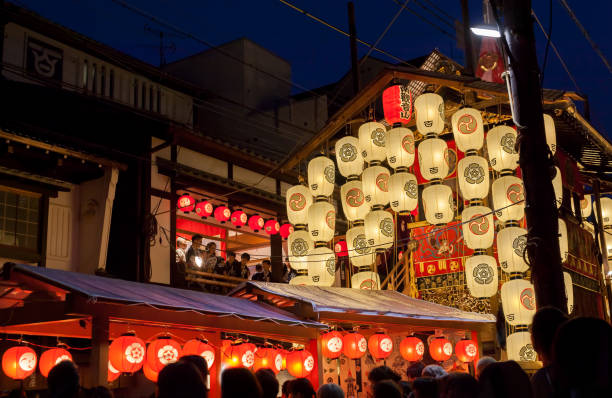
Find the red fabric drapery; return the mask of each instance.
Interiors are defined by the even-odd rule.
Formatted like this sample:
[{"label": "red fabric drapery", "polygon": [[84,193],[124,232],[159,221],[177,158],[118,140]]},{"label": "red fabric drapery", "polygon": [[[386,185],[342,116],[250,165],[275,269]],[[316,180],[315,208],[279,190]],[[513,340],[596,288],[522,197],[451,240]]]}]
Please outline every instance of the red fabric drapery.
[{"label": "red fabric drapery", "polygon": [[189,231],[191,233],[177,232],[177,237],[182,237],[190,241],[193,234],[199,234],[203,235],[205,240],[209,240],[209,237],[221,238],[221,241],[215,241],[216,245],[219,250],[218,254],[224,258],[226,258],[226,245],[225,241],[227,234],[227,230],[223,228],[201,223],[197,221],[180,218],[178,218],[176,226],[177,230]]}]

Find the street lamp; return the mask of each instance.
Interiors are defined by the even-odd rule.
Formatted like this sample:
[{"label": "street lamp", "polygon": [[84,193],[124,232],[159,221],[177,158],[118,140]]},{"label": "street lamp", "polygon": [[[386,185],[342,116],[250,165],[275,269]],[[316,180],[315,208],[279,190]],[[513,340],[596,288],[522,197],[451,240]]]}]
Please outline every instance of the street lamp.
[{"label": "street lamp", "polygon": [[480,36],[496,38],[500,38],[501,34],[497,26],[491,25],[478,25],[470,28],[470,29],[475,35]]}]

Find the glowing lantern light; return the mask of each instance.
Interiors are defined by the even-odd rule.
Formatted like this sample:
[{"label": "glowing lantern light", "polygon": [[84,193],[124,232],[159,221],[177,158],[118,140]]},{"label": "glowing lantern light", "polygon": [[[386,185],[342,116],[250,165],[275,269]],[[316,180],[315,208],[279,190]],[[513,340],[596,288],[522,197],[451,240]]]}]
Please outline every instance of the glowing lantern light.
[{"label": "glowing lantern light", "polygon": [[290,234],[294,232],[294,228],[291,224],[287,223],[284,223],[280,228],[280,234],[283,239],[287,239],[288,238]]},{"label": "glowing lantern light", "polygon": [[397,127],[388,131],[388,144],[386,148],[386,155],[388,163],[393,169],[402,169],[406,170],[413,165],[415,157],[415,145],[414,134],[410,129],[402,127]]},{"label": "glowing lantern light", "polygon": [[457,147],[460,151],[465,152],[482,148],[484,139],[483,121],[481,114],[478,110],[471,108],[463,108],[454,113],[451,119],[451,123],[454,137]]},{"label": "glowing lantern light", "polygon": [[289,260],[292,268],[296,270],[299,274],[306,271],[308,267],[308,256],[313,249],[314,251],[314,244],[311,239],[308,231],[302,230],[297,230],[290,234],[288,240]]},{"label": "glowing lantern light", "polygon": [[250,368],[254,365],[255,359],[254,355],[255,355],[251,345],[239,343],[240,344],[233,344],[227,349],[225,353],[224,362],[225,366],[230,368],[241,367]]},{"label": "glowing lantern light", "polygon": [[524,210],[525,206],[524,201],[524,188],[522,180],[514,176],[509,175],[498,178],[492,185],[492,191],[493,205],[496,210],[495,214],[498,219],[503,222],[510,221],[516,221],[521,220],[524,216]]},{"label": "glowing lantern light", "polygon": [[546,141],[553,155],[556,153],[556,133],[554,120],[551,116],[547,114],[543,114],[544,123],[545,131]]},{"label": "glowing lantern light", "polygon": [[335,169],[334,162],[330,159],[324,156],[320,156],[311,160],[308,165],[308,183],[311,194],[315,197],[322,196],[329,196],[333,193],[335,181]]},{"label": "glowing lantern light", "polygon": [[556,166],[555,167],[556,172],[554,178],[552,179],[552,183],[555,195],[555,199],[557,207],[558,208],[560,208],[562,204],[563,198],[562,178],[560,169]]},{"label": "glowing lantern light", "polygon": [[601,209],[602,223],[604,227],[611,226],[612,224],[612,199],[608,197],[601,197],[600,199]]},{"label": "glowing lantern light", "polygon": [[448,148],[446,143],[444,140],[437,138],[427,138],[420,143],[418,147],[418,155],[419,167],[422,177],[427,180],[443,179],[447,176],[449,171],[448,154]]},{"label": "glowing lantern light", "polygon": [[71,361],[73,360],[70,352],[65,349],[61,348],[53,348],[43,352],[40,358],[39,365],[39,369],[41,373],[44,377],[48,377],[50,370],[56,365],[63,361]]},{"label": "glowing lantern light", "polygon": [[375,259],[375,253],[371,246],[368,244],[365,233],[365,229],[363,225],[350,228],[347,232],[346,237],[350,262],[356,267],[368,267],[372,265]]},{"label": "glowing lantern light", "polygon": [[493,169],[499,172],[503,170],[514,170],[518,166],[519,154],[515,148],[515,144],[517,139],[517,133],[513,128],[506,126],[497,126],[490,130],[487,134],[486,140],[490,164]]},{"label": "glowing lantern light", "polygon": [[302,185],[297,185],[288,189],[286,193],[286,197],[287,213],[289,221],[292,224],[298,226],[307,224],[308,211],[313,202],[312,194],[310,192],[308,188]]},{"label": "glowing lantern light", "polygon": [[311,353],[306,350],[296,350],[298,351],[293,351],[287,354],[286,361],[286,368],[289,373],[293,376],[297,378],[302,378],[306,377],[311,373],[314,368],[315,362],[313,357]]},{"label": "glowing lantern light", "polygon": [[384,115],[385,119],[389,125],[394,125],[399,123],[404,124],[410,122],[412,115],[412,93],[407,85],[394,85],[387,88],[383,91],[382,99]]},{"label": "glowing lantern light", "polygon": [[364,162],[360,149],[359,151],[359,141],[357,137],[347,136],[337,140],[335,147],[336,161],[340,174],[346,177],[358,176],[363,172]]},{"label": "glowing lantern light", "polygon": [[237,228],[240,228],[246,224],[248,220],[248,217],[244,211],[239,210],[235,211],[231,214],[231,221],[233,225]]},{"label": "glowing lantern light", "polygon": [[454,216],[454,203],[452,194],[452,190],[449,186],[442,184],[428,185],[423,191],[422,196],[423,205],[427,222],[433,225],[441,225],[446,224],[452,221]]},{"label": "glowing lantern light", "polygon": [[114,381],[120,377],[121,373],[115,369],[109,361],[108,364],[108,370],[107,379],[109,383]]},{"label": "glowing lantern light", "polygon": [[342,334],[336,331],[331,331],[322,336],[321,341],[322,353],[326,358],[333,359],[339,358],[342,353],[343,347],[343,338]]},{"label": "glowing lantern light", "polygon": [[308,256],[308,275],[311,280],[311,285],[322,286],[332,286],[335,280],[335,256],[334,251],[324,246],[315,248]]},{"label": "glowing lantern light", "polygon": [[418,207],[418,185],[416,177],[412,174],[407,172],[398,172],[390,176],[389,183],[389,197],[392,210],[404,216]]},{"label": "glowing lantern light", "polygon": [[351,278],[351,286],[353,289],[368,290],[380,290],[380,277],[377,272],[369,270],[359,272],[355,273]]},{"label": "glowing lantern light", "polygon": [[287,356],[289,353],[289,351],[281,348],[277,350],[281,356],[282,360],[282,365],[281,370],[285,370],[286,368],[286,362]]},{"label": "glowing lantern light", "polygon": [[198,339],[193,339],[186,342],[183,347],[182,352],[182,356],[194,355],[203,357],[206,361],[209,369],[211,369],[215,359],[215,351],[213,347],[205,341]]},{"label": "glowing lantern light", "polygon": [[511,360],[525,362],[533,362],[537,361],[537,354],[532,345],[530,333],[528,332],[518,332],[510,334],[507,338],[507,352],[508,360]]},{"label": "glowing lantern light", "polygon": [[362,187],[362,182],[358,180],[353,180],[347,182],[341,186],[340,195],[341,198],[343,211],[345,216],[349,221],[364,220],[365,216],[370,209],[370,205],[366,204],[365,197]]},{"label": "glowing lantern light", "polygon": [[256,372],[260,369],[266,368],[272,370],[275,374],[281,371],[283,363],[283,358],[281,354],[275,349],[271,348],[264,348],[258,349],[255,353],[255,358],[253,367],[253,371]]},{"label": "glowing lantern light", "polygon": [[351,332],[347,334],[343,337],[343,351],[344,355],[350,359],[358,359],[365,355],[367,348],[367,341],[364,336],[358,333]]},{"label": "glowing lantern light", "polygon": [[36,369],[37,361],[36,353],[30,347],[22,346],[14,346],[5,351],[2,357],[2,368],[6,376],[15,380],[22,380],[33,374]]},{"label": "glowing lantern light", "polygon": [[383,251],[388,248],[392,247],[395,234],[395,228],[392,215],[388,212],[383,210],[373,210],[367,214],[365,221],[365,232],[368,245],[372,247],[377,251]]},{"label": "glowing lantern light", "polygon": [[564,279],[564,283],[565,291],[567,299],[568,314],[572,313],[574,309],[574,303],[573,284],[571,276],[568,272],[563,272]]},{"label": "glowing lantern light", "polygon": [[419,339],[415,337],[411,336],[402,340],[400,344],[400,353],[403,358],[408,361],[413,362],[420,361],[423,357],[425,351],[425,347],[423,342]]},{"label": "glowing lantern light", "polygon": [[358,131],[359,145],[363,159],[367,162],[379,161],[380,162],[386,158],[386,150],[387,132],[385,127],[383,124],[376,122],[368,122],[360,126]]},{"label": "glowing lantern light", "polygon": [[463,362],[472,362],[477,357],[478,353],[478,347],[475,341],[467,339],[464,339],[457,342],[455,346],[455,353],[458,359]]},{"label": "glowing lantern light", "polygon": [[178,209],[184,212],[184,213],[188,213],[194,210],[195,206],[195,200],[191,195],[187,194],[183,194],[178,198],[177,205]]},{"label": "glowing lantern light", "polygon": [[362,176],[362,186],[365,197],[366,204],[370,206],[386,206],[389,202],[389,193],[388,186],[390,175],[388,168],[378,165],[374,165],[365,169]]},{"label": "glowing lantern light", "polygon": [[393,342],[391,338],[387,335],[383,333],[377,333],[369,337],[368,344],[368,348],[373,358],[377,360],[384,359],[388,357],[392,353],[393,347]]},{"label": "glowing lantern light", "polygon": [[478,205],[465,208],[462,213],[462,227],[463,235],[466,246],[472,250],[481,249],[487,249],[493,245],[494,237],[494,224],[492,212],[488,207]]},{"label": "glowing lantern light", "polygon": [[179,343],[172,339],[168,338],[158,338],[150,343],[147,349],[147,355],[146,360],[152,371],[157,372],[161,371],[162,368],[168,364],[176,362],[181,356],[182,351]]},{"label": "glowing lantern light", "polygon": [[443,98],[439,95],[434,93],[427,93],[421,95],[416,98],[414,105],[416,113],[416,122],[418,130],[424,135],[429,133],[440,134],[444,129],[444,120],[445,118]]},{"label": "glowing lantern light", "polygon": [[109,347],[109,358],[110,362],[115,369],[121,373],[134,373],[141,369],[144,363],[146,350],[144,342],[139,338],[133,335],[129,334],[128,335],[124,335],[114,340]]},{"label": "glowing lantern light", "polygon": [[584,197],[580,202],[580,206],[582,218],[589,218],[592,212],[592,199],[591,195],[584,195]]},{"label": "glowing lantern light", "polygon": [[312,240],[316,242],[328,242],[334,237],[335,229],[336,214],[334,206],[330,203],[326,201],[320,201],[315,203],[309,208],[308,223],[308,229]]},{"label": "glowing lantern light", "polygon": [[522,228],[511,226],[512,227],[507,227],[498,232],[497,241],[498,257],[502,271],[509,273],[525,272],[528,268],[528,266],[524,259],[523,254],[526,248],[527,242],[527,231]]},{"label": "glowing lantern light", "polygon": [[612,257],[612,234],[608,233],[610,232],[606,230],[605,232],[604,230],[604,238],[606,246],[607,253],[607,257],[609,258]]},{"label": "glowing lantern light", "polygon": [[566,224],[564,220],[559,218],[558,223],[559,236],[559,240],[560,254],[562,263],[566,262],[568,258],[568,234]]},{"label": "glowing lantern light", "polygon": [[254,215],[249,218],[248,223],[249,227],[255,232],[259,232],[260,230],[264,228],[264,224],[265,224],[264,220],[261,216],[257,215]]},{"label": "glowing lantern light", "polygon": [[280,226],[279,222],[273,219],[266,221],[264,225],[265,232],[269,235],[273,235],[277,234],[280,230]]},{"label": "glowing lantern light", "polygon": [[451,343],[447,338],[439,337],[432,340],[429,346],[429,351],[430,355],[435,361],[442,362],[448,360],[452,355],[453,351],[453,347]]},{"label": "glowing lantern light", "polygon": [[468,258],[465,263],[466,282],[470,293],[473,297],[481,298],[490,297],[496,294],[498,290],[498,273],[496,260],[492,256],[481,254],[483,255],[476,255]]},{"label": "glowing lantern light", "polygon": [[215,209],[214,214],[215,219],[221,223],[224,223],[229,220],[231,216],[231,212],[229,208],[226,206],[220,206]]},{"label": "glowing lantern light", "polygon": [[465,200],[483,199],[488,195],[489,189],[489,171],[486,159],[480,156],[473,155],[471,156],[467,156],[459,161],[457,168],[458,170],[458,178],[459,186],[462,196]]},{"label": "glowing lantern light", "polygon": [[154,383],[157,383],[159,372],[154,371],[146,360],[143,366],[143,372],[145,377],[149,380]]},{"label": "glowing lantern light", "polygon": [[203,218],[205,218],[209,216],[213,213],[213,206],[210,202],[205,200],[205,201],[198,202],[195,206],[195,211],[197,215]]},{"label": "glowing lantern light", "polygon": [[343,240],[340,240],[336,242],[334,246],[334,250],[338,257],[347,257],[348,255],[348,249],[347,242]]},{"label": "glowing lantern light", "polygon": [[530,325],[536,310],[536,300],[533,285],[527,281],[522,279],[514,279],[503,284],[501,290],[502,305],[506,320],[511,326],[522,325]]}]

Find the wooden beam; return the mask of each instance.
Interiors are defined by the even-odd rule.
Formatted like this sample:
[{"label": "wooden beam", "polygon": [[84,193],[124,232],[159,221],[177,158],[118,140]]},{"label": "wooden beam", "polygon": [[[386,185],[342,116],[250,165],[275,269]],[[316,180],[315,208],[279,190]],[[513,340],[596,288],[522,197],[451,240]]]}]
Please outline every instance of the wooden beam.
[{"label": "wooden beam", "polygon": [[102,385],[102,386],[107,384],[108,371],[109,325],[109,320],[108,316],[104,315],[102,316],[94,316],[91,321],[92,323],[92,335],[91,337],[92,347],[90,355],[88,378],[86,378],[86,387],[91,388]]}]

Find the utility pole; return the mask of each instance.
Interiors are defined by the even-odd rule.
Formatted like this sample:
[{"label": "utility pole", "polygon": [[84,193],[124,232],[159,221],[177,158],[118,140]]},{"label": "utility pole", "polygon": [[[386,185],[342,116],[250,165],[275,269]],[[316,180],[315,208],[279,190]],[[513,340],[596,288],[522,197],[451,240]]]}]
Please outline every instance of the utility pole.
[{"label": "utility pole", "polygon": [[354,4],[352,1],[348,3],[348,12],[349,26],[350,44],[351,60],[352,74],[353,90],[355,95],[359,92],[360,86],[359,68],[357,46],[357,38],[355,18]]},{"label": "utility pole", "polygon": [[522,172],[525,190],[526,217],[528,232],[528,256],[530,263],[538,307],[553,306],[567,314],[567,299],[565,294],[558,237],[558,213],[556,205],[551,173],[553,162],[551,153],[546,142],[543,117],[542,94],[540,83],[540,73],[536,54],[535,39],[532,25],[530,0],[503,0],[504,30],[503,34],[507,42],[506,53],[511,90],[511,105],[513,105],[513,117],[519,132],[518,142],[520,154],[519,162]]},{"label": "utility pole", "polygon": [[474,76],[474,55],[471,37],[469,11],[468,4],[468,0],[461,0],[463,27],[462,31],[463,33],[464,48],[465,58],[465,74],[469,76]]}]

